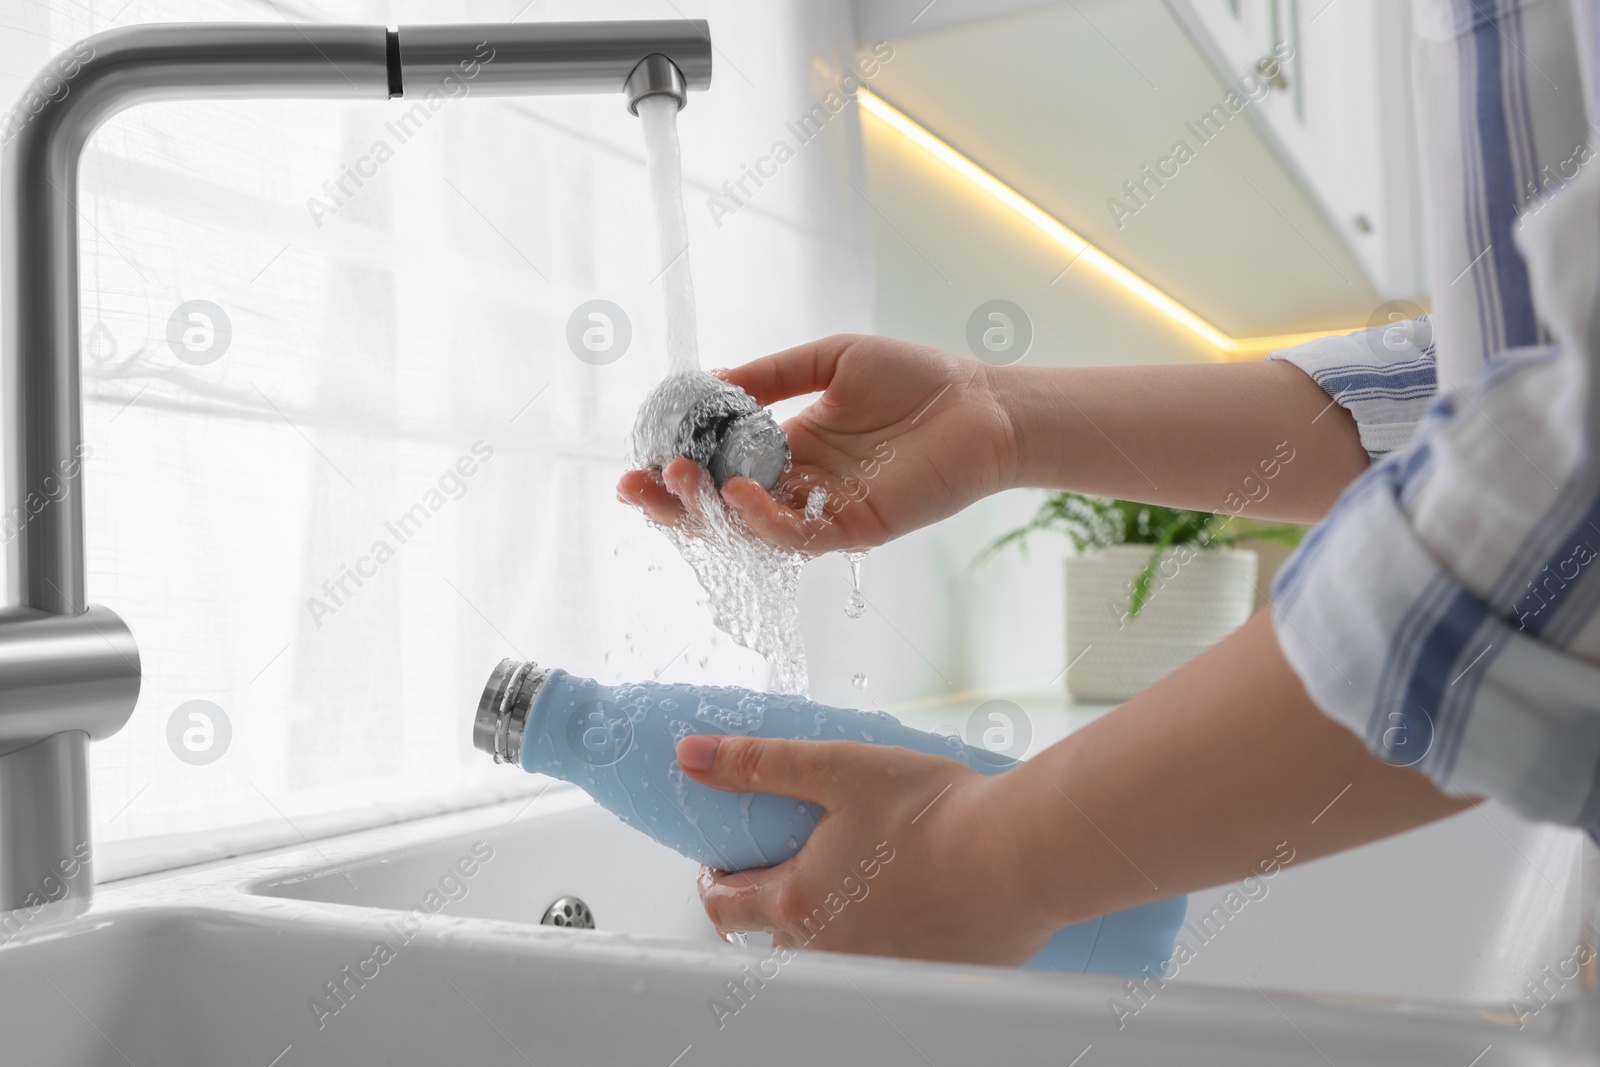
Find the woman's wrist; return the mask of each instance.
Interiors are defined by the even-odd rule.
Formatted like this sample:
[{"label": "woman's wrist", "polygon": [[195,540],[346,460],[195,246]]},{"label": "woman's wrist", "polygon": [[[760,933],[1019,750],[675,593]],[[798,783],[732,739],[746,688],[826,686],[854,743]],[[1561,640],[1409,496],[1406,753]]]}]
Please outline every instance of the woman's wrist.
[{"label": "woman's wrist", "polygon": [[[1007,366],[988,368],[989,387],[999,413],[997,452],[1002,458],[1000,476],[1002,489],[1061,485],[1061,468],[1068,453],[1058,442],[1052,443],[1053,430],[1058,432],[1064,421],[1052,376],[1061,372],[1037,368]],[[1054,405],[1055,419],[1047,416]],[[1052,469],[1040,470],[1041,462]]]}]

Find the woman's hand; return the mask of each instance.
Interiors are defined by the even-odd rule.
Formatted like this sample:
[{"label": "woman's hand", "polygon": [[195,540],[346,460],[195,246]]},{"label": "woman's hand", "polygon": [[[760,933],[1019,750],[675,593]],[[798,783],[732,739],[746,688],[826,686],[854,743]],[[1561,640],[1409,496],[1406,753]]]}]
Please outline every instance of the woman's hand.
[{"label": "woman's hand", "polygon": [[[922,345],[880,337],[841,335],[794,348],[720,374],[764,405],[821,390],[821,397],[784,425],[793,455],[792,469],[772,496],[751,479],[733,478],[723,487],[722,499],[756,535],[777,544],[810,553],[869,548],[939,520],[1010,484],[1014,464],[1011,428],[993,385],[994,368]],[[618,498],[645,511],[653,521],[672,526],[682,521],[707,473],[692,461],[680,458],[659,471],[629,471],[619,483]],[[805,505],[818,487],[827,494],[812,509],[808,519]]]},{"label": "woman's hand", "polygon": [[1007,816],[1002,798],[1007,776],[985,777],[953,760],[877,745],[694,735],[678,743],[678,761],[692,779],[717,789],[787,795],[822,805],[824,813],[800,854],[774,867],[735,873],[705,872],[699,885],[704,908],[719,932],[771,931],[776,946],[1015,966],[1035,955],[1059,926],[1034,901],[1015,852],[1014,812]]}]

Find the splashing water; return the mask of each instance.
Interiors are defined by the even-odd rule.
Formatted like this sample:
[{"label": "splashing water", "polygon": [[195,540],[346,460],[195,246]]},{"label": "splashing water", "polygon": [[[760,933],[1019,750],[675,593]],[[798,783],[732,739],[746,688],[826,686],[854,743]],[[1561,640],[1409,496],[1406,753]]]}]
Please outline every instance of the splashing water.
[{"label": "splashing water", "polygon": [[806,498],[804,510],[804,516],[807,522],[815,522],[822,517],[828,498],[827,489],[821,486],[817,486],[810,489]]},{"label": "splashing water", "polygon": [[692,569],[708,596],[714,624],[739,644],[765,657],[771,671],[770,687],[781,693],[804,694],[806,690],[806,667],[798,610],[798,584],[804,556],[753,538],[725,508],[708,478],[696,490],[692,504],[695,512],[675,526],[661,529]]},{"label": "splashing water", "polygon": [[[658,469],[676,456],[690,456],[705,466],[710,456],[696,429],[723,425],[754,404],[744,392],[700,370],[693,285],[688,252],[688,224],[683,202],[681,157],[676,125],[677,105],[669,96],[640,100],[639,112],[644,128],[651,190],[659,227],[662,280],[667,306],[669,374],[641,409],[634,430],[632,463],[642,469]],[[756,539],[726,509],[709,478],[704,480],[691,503],[691,514],[677,527],[661,528],[707,591],[714,624],[738,643],[764,656],[772,672],[770,686],[783,693],[802,694],[806,691],[806,671],[798,608],[798,582],[804,556]]]}]

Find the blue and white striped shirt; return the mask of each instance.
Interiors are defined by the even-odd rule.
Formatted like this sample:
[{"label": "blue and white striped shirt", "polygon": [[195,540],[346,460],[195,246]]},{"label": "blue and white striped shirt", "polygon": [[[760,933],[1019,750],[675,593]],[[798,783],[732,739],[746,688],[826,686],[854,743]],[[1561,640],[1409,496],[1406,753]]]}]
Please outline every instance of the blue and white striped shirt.
[{"label": "blue and white striped shirt", "polygon": [[1279,574],[1273,593],[1277,640],[1318,706],[1359,733],[1385,760],[1419,769],[1448,793],[1496,797],[1530,818],[1580,826],[1600,841],[1600,426],[1600,177],[1590,137],[1600,126],[1594,73],[1600,50],[1598,0],[1415,0],[1418,114],[1433,311],[1429,318],[1273,353],[1303,368],[1355,418],[1373,463]]}]

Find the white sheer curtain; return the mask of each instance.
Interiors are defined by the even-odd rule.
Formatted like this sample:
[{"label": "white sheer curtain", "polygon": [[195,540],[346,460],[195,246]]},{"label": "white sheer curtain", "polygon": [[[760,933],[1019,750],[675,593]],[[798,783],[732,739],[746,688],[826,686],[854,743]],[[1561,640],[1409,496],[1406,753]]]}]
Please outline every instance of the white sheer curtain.
[{"label": "white sheer curtain", "polygon": [[[638,126],[617,97],[481,100],[468,95],[434,111],[402,144],[387,125],[416,101],[155,104],[115,118],[89,146],[82,178],[84,381],[91,598],[119,611],[143,652],[144,689],[129,725],[92,749],[95,828],[102,878],[515,792],[531,782],[471,751],[467,728],[481,683],[500,656],[532,658],[605,678],[707,678],[760,685],[765,667],[713,631],[692,576],[662,539],[613,499],[634,408],[662,369],[663,315]],[[681,115],[704,354],[713,367],[826,332],[870,326],[871,268],[853,107],[719,227],[704,202],[809,109],[854,61],[847,3],[638,2],[425,4],[10,0],[0,12],[0,94],[10,101],[52,54],[92,32],[137,22],[211,20],[401,22],[582,18],[710,18],[718,50],[715,84]],[[619,361],[598,367],[575,358],[564,338],[571,311],[597,297],[621,305],[633,322],[633,344]],[[197,299],[222,308],[232,335],[220,358],[201,366],[179,359],[167,336],[174,312]],[[210,764],[181,759],[169,743],[169,719],[192,700],[214,702],[232,730],[225,753]],[[393,154],[330,215],[307,206],[382,140]]]}]

